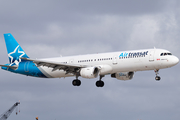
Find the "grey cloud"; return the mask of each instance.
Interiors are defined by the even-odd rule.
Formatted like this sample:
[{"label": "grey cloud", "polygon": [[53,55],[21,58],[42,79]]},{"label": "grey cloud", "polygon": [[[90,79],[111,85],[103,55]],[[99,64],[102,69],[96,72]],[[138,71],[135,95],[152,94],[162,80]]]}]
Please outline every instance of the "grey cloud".
[{"label": "grey cloud", "polygon": [[[169,2],[161,0],[152,1],[137,0],[139,1],[129,0],[116,0],[112,1],[106,0],[99,0],[94,1],[90,0],[86,1],[79,0],[73,1],[75,0],[67,1],[64,0],[51,2],[49,1],[24,1],[18,0],[16,1],[1,1],[1,5],[2,5],[0,9],[1,20],[1,24],[4,29],[4,31],[9,31],[9,29],[13,30],[14,27],[16,31],[17,31],[23,28],[29,28],[29,30],[34,31],[36,32],[37,30],[44,29],[44,27],[49,21],[60,22],[66,25],[70,23],[72,26],[72,22],[78,24],[84,23],[84,20],[86,20],[85,16],[94,15],[108,15],[106,14],[113,15],[126,15],[132,15],[130,16],[138,15],[158,13],[164,11]],[[7,22],[10,24],[3,24]]]}]

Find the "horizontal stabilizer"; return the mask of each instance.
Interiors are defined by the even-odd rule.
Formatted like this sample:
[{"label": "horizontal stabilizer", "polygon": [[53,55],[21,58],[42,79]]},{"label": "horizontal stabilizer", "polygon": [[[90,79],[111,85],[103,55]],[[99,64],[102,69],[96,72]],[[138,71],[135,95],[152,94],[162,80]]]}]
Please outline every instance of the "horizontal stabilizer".
[{"label": "horizontal stabilizer", "polygon": [[4,65],[0,65],[1,67],[5,67],[13,69],[19,68],[16,66],[12,66]]}]

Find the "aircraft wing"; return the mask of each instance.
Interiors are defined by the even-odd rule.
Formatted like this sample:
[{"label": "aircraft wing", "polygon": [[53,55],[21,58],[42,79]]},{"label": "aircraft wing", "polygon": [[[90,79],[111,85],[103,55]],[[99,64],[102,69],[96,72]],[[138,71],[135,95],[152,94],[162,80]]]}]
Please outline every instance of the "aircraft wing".
[{"label": "aircraft wing", "polygon": [[33,59],[27,58],[21,58],[21,59],[29,61],[31,61],[36,64],[37,67],[44,66],[53,68],[52,71],[59,70],[57,69],[66,71],[67,75],[69,73],[76,73],[80,68],[84,68],[88,66],[84,65],[80,65],[65,63],[61,63],[52,61],[40,60]]}]

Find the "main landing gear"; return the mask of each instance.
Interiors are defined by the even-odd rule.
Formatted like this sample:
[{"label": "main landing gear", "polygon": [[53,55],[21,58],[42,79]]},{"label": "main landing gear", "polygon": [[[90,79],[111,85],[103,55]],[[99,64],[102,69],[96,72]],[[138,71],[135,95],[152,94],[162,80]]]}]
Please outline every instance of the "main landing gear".
[{"label": "main landing gear", "polygon": [[81,81],[77,79],[76,79],[72,81],[72,84],[75,86],[80,86],[81,85]]},{"label": "main landing gear", "polygon": [[159,72],[158,74],[159,70],[155,70],[156,75],[155,80],[158,81],[162,78],[159,76],[158,77]]},{"label": "main landing gear", "polygon": [[101,80],[103,76],[104,78],[104,75],[100,75],[100,79],[100,80],[96,82],[96,86],[99,87],[103,87],[104,86],[104,82]]},{"label": "main landing gear", "polygon": [[[101,80],[104,76],[105,75],[101,75],[100,78],[101,79],[97,81],[96,84],[97,87],[103,87],[104,86],[104,82]],[[76,76],[76,79],[72,81],[73,86],[80,86],[81,84],[81,82],[78,78],[78,76]]]},{"label": "main landing gear", "polygon": [[75,86],[80,86],[81,84],[81,82],[78,78],[78,76],[76,76],[76,79],[72,81],[72,84]]}]

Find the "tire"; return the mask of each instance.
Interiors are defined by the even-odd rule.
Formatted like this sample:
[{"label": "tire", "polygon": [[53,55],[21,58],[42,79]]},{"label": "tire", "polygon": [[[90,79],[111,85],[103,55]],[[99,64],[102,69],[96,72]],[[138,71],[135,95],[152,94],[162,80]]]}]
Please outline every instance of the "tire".
[{"label": "tire", "polygon": [[76,79],[72,81],[72,85],[75,86],[77,86],[77,82]]},{"label": "tire", "polygon": [[77,80],[77,84],[75,85],[80,86],[81,85],[81,81],[79,80]]},{"label": "tire", "polygon": [[81,81],[77,79],[76,79],[72,81],[73,86],[80,86],[81,85]]},{"label": "tire", "polygon": [[96,81],[96,86],[99,87],[100,87],[100,82],[98,81]]},{"label": "tire", "polygon": [[104,82],[102,81],[96,81],[96,86],[99,87],[103,87],[104,86]]},{"label": "tire", "polygon": [[102,81],[100,81],[100,85],[101,83],[100,87],[103,87],[104,86],[104,82]]},{"label": "tire", "polygon": [[161,78],[158,76],[156,76],[155,79],[156,81],[160,81]]}]

